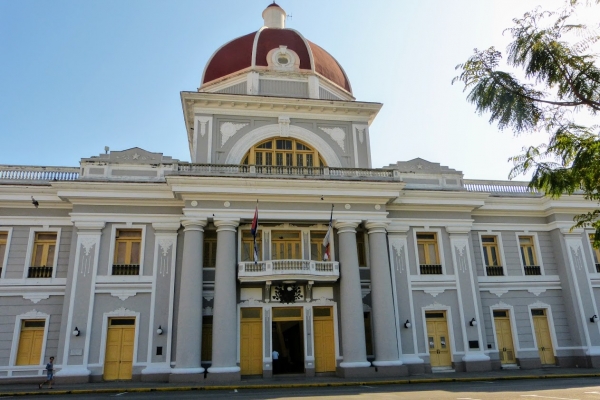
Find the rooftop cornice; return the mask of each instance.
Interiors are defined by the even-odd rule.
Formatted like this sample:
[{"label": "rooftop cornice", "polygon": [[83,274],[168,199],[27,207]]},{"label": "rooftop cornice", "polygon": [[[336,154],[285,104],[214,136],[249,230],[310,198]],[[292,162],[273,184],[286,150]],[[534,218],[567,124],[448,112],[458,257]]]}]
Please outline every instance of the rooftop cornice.
[{"label": "rooftop cornice", "polygon": [[404,186],[404,183],[395,181],[382,182],[372,181],[346,181],[304,180],[241,178],[230,177],[226,179],[219,177],[209,177],[167,176],[167,181],[178,198],[186,200],[192,200],[200,198],[220,200],[224,196],[241,198],[284,201],[293,202],[311,202],[318,201],[323,195],[327,202],[340,202],[351,203],[355,201],[363,203],[384,204],[398,197]]}]

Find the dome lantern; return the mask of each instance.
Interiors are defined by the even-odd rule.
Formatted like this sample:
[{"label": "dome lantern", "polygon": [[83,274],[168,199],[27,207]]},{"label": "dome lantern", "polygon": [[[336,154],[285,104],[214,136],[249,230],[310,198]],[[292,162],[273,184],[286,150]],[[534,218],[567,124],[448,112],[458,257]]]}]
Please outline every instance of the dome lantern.
[{"label": "dome lantern", "polygon": [[273,2],[263,11],[262,16],[264,20],[264,26],[269,28],[284,29],[285,27],[286,14],[284,10],[280,6]]}]

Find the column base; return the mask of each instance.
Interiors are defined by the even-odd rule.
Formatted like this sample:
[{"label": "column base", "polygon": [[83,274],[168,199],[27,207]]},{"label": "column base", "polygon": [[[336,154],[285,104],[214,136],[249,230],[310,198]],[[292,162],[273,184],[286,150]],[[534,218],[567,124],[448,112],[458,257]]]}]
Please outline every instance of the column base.
[{"label": "column base", "polygon": [[169,378],[173,370],[169,365],[165,363],[166,364],[151,364],[141,371],[141,381],[146,382],[169,382]]},{"label": "column base", "polygon": [[206,382],[235,382],[241,380],[241,369],[237,366],[232,367],[211,367],[207,369],[208,373],[206,378]]},{"label": "column base", "polygon": [[175,368],[171,370],[171,374],[169,375],[168,382],[174,382],[172,383],[181,382],[203,382],[205,379],[205,369],[201,367],[195,367],[193,368]]}]

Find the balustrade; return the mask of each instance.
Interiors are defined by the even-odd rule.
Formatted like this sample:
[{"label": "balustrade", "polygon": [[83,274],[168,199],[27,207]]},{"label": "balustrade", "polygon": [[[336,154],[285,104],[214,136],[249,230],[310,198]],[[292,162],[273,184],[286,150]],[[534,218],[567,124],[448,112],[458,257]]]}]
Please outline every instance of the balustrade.
[{"label": "balustrade", "polygon": [[139,275],[140,265],[128,264],[114,264],[112,267],[112,275]]},{"label": "balustrade", "polygon": [[241,281],[248,280],[264,280],[275,279],[283,277],[317,280],[334,281],[339,277],[339,262],[326,262],[306,260],[266,260],[268,261],[251,262],[240,262],[238,265],[238,277]]},{"label": "balustrade", "polygon": [[524,269],[525,275],[541,275],[541,267],[539,266],[532,265],[530,266],[524,266]]},{"label": "balustrade", "polygon": [[53,267],[39,266],[33,266],[28,268],[28,278],[51,278],[53,273]]},{"label": "balustrade", "polygon": [[487,276],[502,276],[504,275],[502,266],[486,266],[486,270]]},{"label": "balustrade", "polygon": [[432,274],[442,274],[442,265],[420,265],[420,273],[421,275]]}]

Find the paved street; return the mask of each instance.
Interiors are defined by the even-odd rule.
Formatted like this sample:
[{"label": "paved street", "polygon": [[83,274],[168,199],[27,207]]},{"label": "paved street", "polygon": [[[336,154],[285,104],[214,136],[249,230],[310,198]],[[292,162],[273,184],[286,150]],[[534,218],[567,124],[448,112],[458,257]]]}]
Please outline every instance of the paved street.
[{"label": "paved street", "polygon": [[[545,399],[564,400],[600,400],[600,378],[575,378],[573,379],[532,379],[508,381],[459,382],[420,384],[407,384],[395,385],[307,388],[263,389],[253,389],[192,391],[128,393],[60,395],[51,396],[52,399],[69,399],[80,398],[85,400],[119,398],[126,400],[149,399],[234,399],[326,399],[330,400],[343,399],[357,400],[378,399],[408,399],[423,400],[427,399],[444,400],[508,400],[512,399],[527,400]],[[27,397],[31,399],[48,399],[47,395]]]}]

